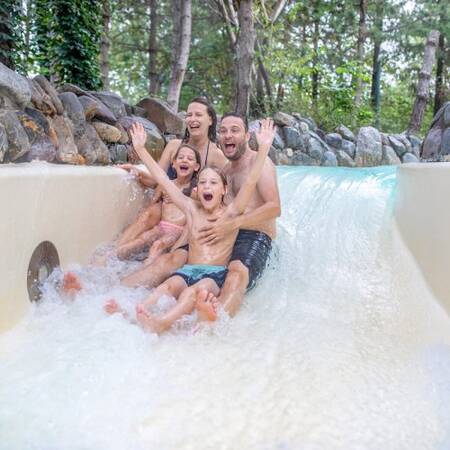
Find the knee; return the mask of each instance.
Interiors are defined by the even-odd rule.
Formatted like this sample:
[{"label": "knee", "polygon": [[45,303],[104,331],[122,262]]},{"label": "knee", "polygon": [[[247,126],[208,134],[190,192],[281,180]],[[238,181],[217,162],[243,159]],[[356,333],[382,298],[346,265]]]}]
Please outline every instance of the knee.
[{"label": "knee", "polygon": [[186,263],[187,259],[187,253],[186,251],[177,249],[169,254],[168,260],[171,265],[175,267],[180,267],[184,265]]},{"label": "knee", "polygon": [[249,275],[249,271],[247,267],[240,261],[238,260],[234,260],[229,263],[228,268],[228,274],[231,276],[248,277]]}]

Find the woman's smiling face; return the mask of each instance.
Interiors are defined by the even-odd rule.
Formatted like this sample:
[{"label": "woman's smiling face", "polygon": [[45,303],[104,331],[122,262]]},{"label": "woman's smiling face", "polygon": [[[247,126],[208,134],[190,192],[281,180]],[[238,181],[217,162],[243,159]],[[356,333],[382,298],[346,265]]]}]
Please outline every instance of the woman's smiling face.
[{"label": "woman's smiling face", "polygon": [[208,134],[208,130],[212,123],[212,120],[208,113],[206,106],[200,103],[193,102],[189,104],[186,115],[186,125],[188,129],[190,136],[194,137],[207,136]]}]

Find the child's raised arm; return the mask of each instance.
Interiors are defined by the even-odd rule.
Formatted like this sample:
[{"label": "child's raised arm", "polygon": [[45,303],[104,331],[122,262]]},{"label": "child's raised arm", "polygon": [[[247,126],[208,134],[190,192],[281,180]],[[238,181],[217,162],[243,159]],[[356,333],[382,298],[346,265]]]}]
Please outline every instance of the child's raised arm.
[{"label": "child's raised arm", "polygon": [[168,177],[164,171],[146,150],[144,145],[147,137],[142,124],[138,123],[134,123],[130,129],[130,133],[134,149],[151,173],[155,180],[164,190],[169,196],[176,206],[185,213],[189,211],[192,206],[192,200],[185,196],[182,192]]},{"label": "child's raised arm", "polygon": [[243,213],[252,195],[261,175],[268,154],[272,144],[276,129],[272,119],[265,119],[261,121],[260,129],[256,134],[258,145],[258,152],[251,169],[244,183],[241,187],[237,195],[229,206],[228,208],[232,215],[238,215]]}]

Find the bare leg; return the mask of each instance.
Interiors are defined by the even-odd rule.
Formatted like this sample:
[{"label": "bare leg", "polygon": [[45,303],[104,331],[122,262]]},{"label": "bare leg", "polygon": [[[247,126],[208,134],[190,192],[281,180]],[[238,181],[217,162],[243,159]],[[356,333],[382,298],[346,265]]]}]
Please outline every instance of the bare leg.
[{"label": "bare leg", "polygon": [[207,292],[211,292],[217,296],[220,290],[215,282],[209,278],[205,278],[194,285],[184,290],[181,294],[175,307],[161,317],[156,317],[152,315],[148,314],[141,310],[137,310],[137,314],[136,316],[138,321],[144,329],[159,334],[169,329],[173,324],[173,323],[184,315],[192,312],[194,308],[196,298],[200,290],[206,290]]},{"label": "bare leg", "polygon": [[122,284],[129,287],[143,286],[148,287],[158,286],[160,284],[165,280],[174,272],[186,263],[188,254],[186,250],[178,249],[172,252],[162,255],[155,260],[151,266],[145,267],[133,273],[122,279]]},{"label": "bare leg", "polygon": [[174,244],[179,236],[176,234],[167,234],[158,239],[154,242],[151,247],[147,258],[144,262],[144,265],[147,266],[151,264],[160,256]]},{"label": "bare leg", "polygon": [[150,205],[140,212],[136,220],[129,226],[125,230],[119,240],[117,245],[121,246],[134,239],[145,231],[154,227],[160,221],[161,213],[161,203],[156,203]]},{"label": "bare leg", "polygon": [[229,263],[228,268],[228,273],[220,293],[219,300],[225,310],[230,316],[234,316],[239,309],[242,303],[248,283],[249,279],[248,269],[239,260],[234,260]]},{"label": "bare leg", "polygon": [[219,300],[217,298],[213,293],[206,290],[200,290],[198,293],[195,304],[199,321],[215,321],[217,318],[217,309],[220,304]]},{"label": "bare leg", "polygon": [[183,290],[187,288],[186,282],[182,277],[178,276],[172,276],[167,280],[156,288],[153,291],[147,299],[142,302],[139,306],[145,309],[152,305],[156,304],[160,297],[164,295],[172,296],[178,299]]},{"label": "bare leg", "polygon": [[72,272],[67,272],[64,274],[62,286],[63,292],[69,296],[73,296],[82,289],[82,286],[80,281],[77,275],[76,275]]},{"label": "bare leg", "polygon": [[161,231],[157,226],[149,230],[142,233],[137,237],[117,247],[117,255],[119,259],[125,259],[132,255],[132,254],[141,250],[147,245],[151,244],[157,239],[161,236]]}]

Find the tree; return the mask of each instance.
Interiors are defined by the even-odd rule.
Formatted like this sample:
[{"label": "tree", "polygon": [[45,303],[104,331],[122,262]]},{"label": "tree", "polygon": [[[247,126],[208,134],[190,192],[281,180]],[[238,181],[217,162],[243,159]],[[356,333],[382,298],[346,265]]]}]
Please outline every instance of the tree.
[{"label": "tree", "polygon": [[3,0],[0,4],[0,62],[14,70],[18,61],[17,55],[18,45],[20,37],[20,17],[21,13],[20,2],[19,0]]},{"label": "tree", "polygon": [[103,0],[102,3],[103,30],[101,38],[100,57],[100,62],[101,74],[103,89],[109,90],[109,55],[110,41],[109,37],[110,23],[111,14],[110,9],[110,4],[109,0]]},{"label": "tree", "polygon": [[367,0],[359,0],[359,25],[358,29],[357,50],[357,58],[359,69],[356,75],[356,80],[355,105],[358,109],[361,103],[361,99],[363,92],[363,81],[361,76],[361,72],[363,68],[365,55],[364,46],[366,38],[366,24],[367,4]]},{"label": "tree", "polygon": [[192,20],[191,11],[191,0],[173,0],[174,12],[173,38],[172,53],[172,65],[170,81],[168,90],[167,101],[174,111],[178,112],[178,107],[181,89],[185,74],[189,55],[191,35]]},{"label": "tree", "polygon": [[429,34],[426,44],[425,49],[422,67],[420,71],[416,97],[407,134],[415,134],[419,131],[422,124],[423,117],[429,93],[429,84],[431,76],[431,72],[435,62],[436,50],[439,38],[439,32],[433,29]]},{"label": "tree", "polygon": [[158,75],[157,62],[158,48],[157,41],[158,23],[157,0],[148,0],[148,4],[150,12],[150,23],[149,32],[148,49],[149,61],[148,65],[149,87],[149,91],[150,95],[156,95],[159,90],[159,79]]}]

